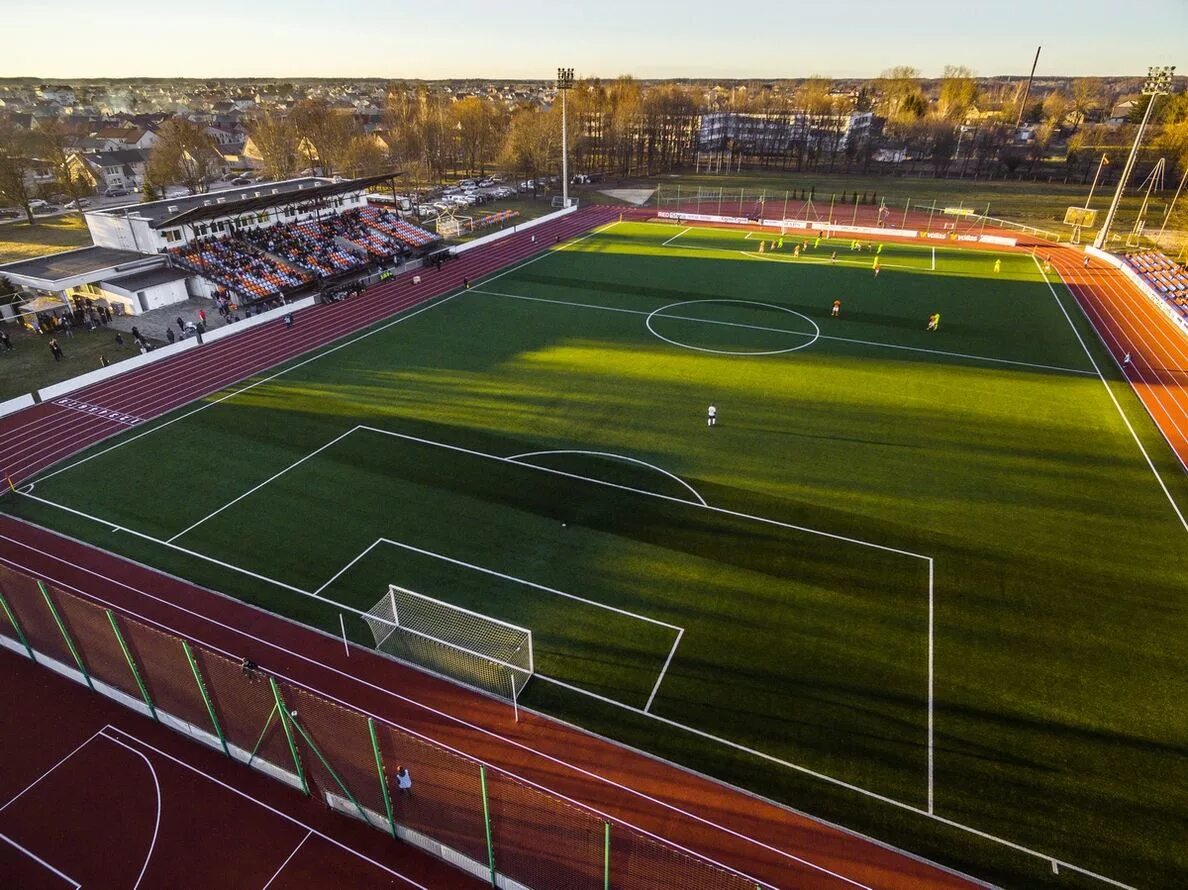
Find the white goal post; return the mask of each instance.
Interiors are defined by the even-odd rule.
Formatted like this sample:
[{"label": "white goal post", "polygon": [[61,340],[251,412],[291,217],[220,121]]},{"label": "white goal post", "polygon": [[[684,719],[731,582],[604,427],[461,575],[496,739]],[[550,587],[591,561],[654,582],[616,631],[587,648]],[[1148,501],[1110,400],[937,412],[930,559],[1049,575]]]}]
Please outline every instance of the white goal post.
[{"label": "white goal post", "polygon": [[532,635],[530,630],[391,584],[388,593],[363,616],[374,636],[376,649],[409,664],[512,701],[518,720],[518,698],[534,671]]}]

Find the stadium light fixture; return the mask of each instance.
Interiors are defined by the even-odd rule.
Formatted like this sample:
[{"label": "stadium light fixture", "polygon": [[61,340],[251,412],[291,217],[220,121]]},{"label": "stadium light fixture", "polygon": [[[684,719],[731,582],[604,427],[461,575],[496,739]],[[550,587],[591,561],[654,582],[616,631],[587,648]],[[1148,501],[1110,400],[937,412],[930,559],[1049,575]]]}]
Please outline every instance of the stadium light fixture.
[{"label": "stadium light fixture", "polygon": [[1107,211],[1103,224],[1094,241],[1094,248],[1106,249],[1108,236],[1128,179],[1132,171],[1146,126],[1159,96],[1170,94],[1175,66],[1154,66],[1149,68],[1147,79],[1143,86],[1142,95],[1150,97],[1128,158],[1120,175],[1119,181],[1111,204]]},{"label": "stadium light fixture", "polygon": [[557,68],[556,88],[561,93],[562,101],[562,171],[563,207],[569,207],[567,157],[568,153],[567,136],[567,119],[566,94],[574,85],[574,68]]}]

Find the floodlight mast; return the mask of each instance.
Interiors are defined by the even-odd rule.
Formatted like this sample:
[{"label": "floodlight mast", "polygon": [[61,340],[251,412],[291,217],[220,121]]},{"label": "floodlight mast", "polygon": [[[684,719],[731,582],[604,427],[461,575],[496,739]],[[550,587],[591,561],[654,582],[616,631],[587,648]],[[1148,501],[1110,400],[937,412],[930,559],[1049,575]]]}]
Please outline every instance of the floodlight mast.
[{"label": "floodlight mast", "polygon": [[1094,248],[1106,249],[1109,233],[1128,179],[1132,171],[1146,126],[1159,96],[1169,94],[1175,66],[1154,66],[1149,68],[1148,77],[1141,94],[1150,97],[1129,155],[1120,176],[1112,202],[1107,211],[1103,224],[1094,241]]},{"label": "floodlight mast", "polygon": [[567,120],[566,93],[574,86],[574,68],[557,68],[556,88],[561,93],[562,103],[562,169],[563,207],[569,207],[567,157],[568,153],[567,136]]}]

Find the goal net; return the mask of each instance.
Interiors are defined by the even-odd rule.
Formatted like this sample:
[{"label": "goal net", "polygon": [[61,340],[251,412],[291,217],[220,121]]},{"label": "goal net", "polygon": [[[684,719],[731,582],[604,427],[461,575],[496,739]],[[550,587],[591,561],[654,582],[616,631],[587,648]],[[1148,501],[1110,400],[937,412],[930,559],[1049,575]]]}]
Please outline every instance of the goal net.
[{"label": "goal net", "polygon": [[405,662],[516,702],[534,671],[532,637],[530,630],[390,584],[388,592],[364,617],[372,632],[378,650]]}]

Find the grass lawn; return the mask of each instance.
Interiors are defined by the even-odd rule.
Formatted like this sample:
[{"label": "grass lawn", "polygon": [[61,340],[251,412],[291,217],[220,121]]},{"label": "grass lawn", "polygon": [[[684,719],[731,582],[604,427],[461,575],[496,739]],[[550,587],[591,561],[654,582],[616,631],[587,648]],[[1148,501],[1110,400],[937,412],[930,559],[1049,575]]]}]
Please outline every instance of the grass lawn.
[{"label": "grass lawn", "polygon": [[73,338],[57,335],[64,354],[63,361],[55,362],[48,347],[50,335],[38,335],[12,324],[3,326],[14,346],[11,352],[0,350],[0,401],[25,394],[99,368],[101,354],[112,363],[139,354],[129,334],[124,333],[125,345],[123,350],[118,349],[114,341],[115,329],[101,327],[93,332],[83,328],[75,328]]},{"label": "grass lawn", "polygon": [[[828,240],[802,257],[765,252],[747,232],[622,223],[448,297],[422,312],[216,403],[213,398],[155,423],[159,430],[42,477],[27,496],[0,498],[2,508],[335,633],[342,613],[355,640],[373,641],[360,617],[393,583],[533,629],[537,671],[521,702],[1006,886],[1097,886],[997,838],[1138,887],[1174,886],[1187,869],[1188,762],[1182,704],[1188,695],[1188,549],[1174,513],[1108,393],[1113,392],[1175,500],[1188,505],[1188,481],[1130,389],[1117,378],[1068,292],[1050,286],[1028,255],[887,245],[875,278],[871,255]],[[942,314],[938,333],[924,330],[932,312]],[[720,423],[706,427],[711,402]]]},{"label": "grass lawn", "polygon": [[0,224],[0,264],[87,246],[92,243],[90,233],[80,214],[71,213],[53,217],[39,218],[36,225],[30,226],[24,221]]}]

